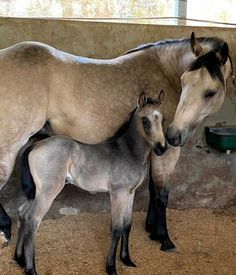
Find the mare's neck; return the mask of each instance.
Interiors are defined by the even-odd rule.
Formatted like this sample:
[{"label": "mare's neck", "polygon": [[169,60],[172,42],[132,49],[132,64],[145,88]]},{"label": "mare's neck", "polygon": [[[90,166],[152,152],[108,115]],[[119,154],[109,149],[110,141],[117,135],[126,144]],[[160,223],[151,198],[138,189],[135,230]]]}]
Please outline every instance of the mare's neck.
[{"label": "mare's neck", "polygon": [[155,47],[156,53],[159,59],[166,76],[175,77],[179,79],[179,81],[182,75],[187,69],[194,60],[195,58],[191,50],[190,43],[184,42],[179,42],[173,43],[175,42],[164,45],[158,45]]},{"label": "mare's neck", "polygon": [[137,113],[135,112],[132,118],[129,126],[126,132],[122,137],[120,141],[123,143],[124,142],[127,146],[129,150],[136,160],[139,160],[142,164],[146,163],[150,154],[151,148],[151,146],[142,135],[138,126],[137,119]]},{"label": "mare's neck", "polygon": [[149,48],[131,53],[132,57],[128,62],[131,64],[130,68],[134,73],[136,77],[138,83],[140,88],[146,89],[148,93],[152,95],[156,94],[158,89],[162,88],[165,90],[171,89],[175,91],[179,94],[181,91],[181,84],[180,80],[183,73],[188,68],[195,58],[191,51],[190,44],[189,42],[180,42],[161,43]]}]

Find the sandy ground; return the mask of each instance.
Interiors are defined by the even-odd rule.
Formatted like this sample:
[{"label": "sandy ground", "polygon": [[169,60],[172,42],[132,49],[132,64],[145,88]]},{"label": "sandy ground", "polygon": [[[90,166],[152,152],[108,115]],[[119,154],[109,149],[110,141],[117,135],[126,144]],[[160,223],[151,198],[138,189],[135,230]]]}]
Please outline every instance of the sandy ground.
[{"label": "sandy ground", "polygon": [[[236,274],[236,215],[233,213],[214,213],[208,210],[198,209],[185,211],[169,210],[168,214],[170,234],[177,247],[176,252],[166,253],[159,250],[160,244],[155,241],[151,241],[144,229],[145,213],[134,213],[133,225],[131,233],[130,249],[132,258],[137,265],[136,269],[123,266],[117,256],[117,270],[119,274],[186,274],[190,275],[195,274],[202,274],[207,275],[212,274],[227,275]],[[54,220],[47,220],[43,221],[37,234],[36,243],[36,263],[39,275],[97,274],[105,274],[104,269],[110,238],[109,234],[110,214],[92,214],[84,213],[76,216],[69,216]],[[16,234],[16,225],[13,229],[13,237],[9,246],[0,249],[0,274],[15,275],[24,274],[21,268],[18,267],[12,259],[14,253]]]}]

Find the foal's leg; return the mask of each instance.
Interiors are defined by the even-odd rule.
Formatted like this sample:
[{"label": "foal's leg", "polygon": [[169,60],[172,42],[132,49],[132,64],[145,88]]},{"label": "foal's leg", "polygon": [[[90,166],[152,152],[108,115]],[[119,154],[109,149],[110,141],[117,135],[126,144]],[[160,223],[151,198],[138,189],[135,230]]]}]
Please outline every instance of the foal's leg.
[{"label": "foal's leg", "polygon": [[[25,267],[25,263],[24,248],[24,223],[25,225],[24,218],[23,220],[20,216],[20,211],[18,210],[19,221],[18,222],[18,228],[17,239],[15,252],[14,257],[15,260],[22,268]],[[22,205],[21,209],[23,207]]]},{"label": "foal's leg", "polygon": [[180,149],[179,147],[173,147],[169,145],[166,153],[162,156],[158,156],[152,153],[151,160],[151,168],[149,188],[150,195],[150,199],[146,222],[146,230],[151,233],[150,238],[154,240],[159,240],[161,243],[161,250],[166,251],[175,248],[175,246],[169,237],[168,233],[166,217],[166,210],[168,199],[169,192],[166,186],[171,177],[178,159],[179,159]]},{"label": "foal's leg", "polygon": [[[130,261],[128,250],[126,249],[126,245],[128,248],[128,241],[129,233],[130,229],[128,229],[128,224],[131,225],[131,216],[126,214],[130,213],[130,205],[132,207],[133,198],[134,194],[132,194],[127,190],[118,191],[114,191],[110,192],[111,206],[112,223],[111,236],[111,242],[108,255],[106,266],[106,270],[108,274],[113,275],[117,275],[116,269],[116,265],[115,261],[116,257],[117,246],[120,239],[123,235],[123,244],[121,249],[123,253],[124,259],[128,259],[128,257]],[[126,226],[126,232],[123,231]]]},{"label": "foal's leg", "polygon": [[19,229],[18,236],[16,251],[15,255],[17,255],[16,260],[20,266],[25,266],[26,274],[33,275],[37,274],[35,267],[34,235],[38,228],[40,224],[42,219],[49,209],[53,201],[63,188],[65,184],[63,180],[58,183],[47,183],[45,180],[44,183],[47,187],[40,190],[40,193],[37,193],[35,199],[31,201],[27,201],[24,205],[19,208],[19,216],[21,221],[21,225]]},{"label": "foal's leg", "polygon": [[132,218],[133,202],[135,193],[134,191],[129,195],[128,200],[128,202],[126,211],[123,223],[123,232],[121,242],[121,246],[120,257],[122,262],[127,266],[129,266],[136,267],[136,266],[132,261],[130,258],[129,251],[129,238],[132,222]]}]

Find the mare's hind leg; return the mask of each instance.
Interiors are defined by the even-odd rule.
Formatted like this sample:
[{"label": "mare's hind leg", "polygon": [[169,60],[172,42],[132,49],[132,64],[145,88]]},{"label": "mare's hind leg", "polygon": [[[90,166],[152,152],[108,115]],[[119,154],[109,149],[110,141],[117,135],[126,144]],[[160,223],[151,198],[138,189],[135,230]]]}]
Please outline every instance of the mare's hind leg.
[{"label": "mare's hind leg", "polygon": [[[0,191],[9,179],[13,169],[16,157],[18,151],[16,148],[12,148],[8,146],[8,147],[4,149],[0,148]],[[9,216],[1,204],[0,205],[0,237],[2,237],[6,244],[8,243],[11,237],[11,228],[12,224],[11,220]]]},{"label": "mare's hind leg", "polygon": [[[59,181],[61,183],[48,183],[46,180],[43,182],[44,186],[40,185],[40,193],[36,193],[36,196],[34,200],[28,201],[20,207],[18,212],[20,221],[20,227],[18,233],[18,237],[16,249],[15,254],[15,258],[17,262],[20,266],[25,267],[26,274],[33,275],[37,274],[35,266],[35,258],[34,239],[34,235],[40,224],[42,219],[49,209],[53,201],[63,188],[65,184],[63,180]],[[38,186],[36,182],[36,191]]]},{"label": "mare's hind leg", "polygon": [[111,242],[107,259],[106,268],[107,273],[111,275],[117,275],[116,268],[116,263],[115,263],[117,247],[119,241],[122,236],[123,238],[123,242],[122,246],[121,251],[122,260],[127,260],[127,263],[132,263],[129,256],[128,247],[128,242],[131,223],[131,214],[132,210],[133,200],[134,193],[130,193],[129,190],[124,190],[120,191],[115,191],[110,192],[111,206],[112,223],[111,236]]},{"label": "mare's hind leg", "polygon": [[3,240],[5,244],[6,245],[9,241],[11,237],[11,230],[12,222],[9,216],[1,204],[0,205],[0,236]]},{"label": "mare's hind leg", "polygon": [[166,214],[166,210],[168,199],[169,192],[166,186],[171,177],[180,154],[180,147],[173,147],[169,145],[168,149],[163,156],[156,156],[153,152],[151,158],[151,168],[149,188],[150,195],[150,199],[148,211],[146,221],[146,230],[151,233],[150,238],[154,240],[159,240],[161,243],[161,250],[166,251],[176,248],[175,247],[174,243],[170,240],[167,227]]}]

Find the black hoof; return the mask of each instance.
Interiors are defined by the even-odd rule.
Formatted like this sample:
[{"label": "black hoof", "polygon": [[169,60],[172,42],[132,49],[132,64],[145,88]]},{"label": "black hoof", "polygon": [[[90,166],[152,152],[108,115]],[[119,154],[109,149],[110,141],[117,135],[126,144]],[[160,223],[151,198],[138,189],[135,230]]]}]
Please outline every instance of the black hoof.
[{"label": "black hoof", "polygon": [[122,258],[121,257],[121,261],[127,266],[132,267],[136,267],[136,264],[133,263],[129,256],[126,257]]},{"label": "black hoof", "polygon": [[25,258],[23,253],[21,256],[17,256],[17,252],[16,254],[15,252],[14,259],[17,263],[17,264],[23,268],[25,267]]},{"label": "black hoof", "polygon": [[116,269],[114,265],[108,265],[107,264],[106,269],[107,274],[112,275],[117,275]]},{"label": "black hoof", "polygon": [[160,250],[163,251],[167,252],[171,252],[175,251],[175,247],[176,248],[174,244],[170,239],[168,235],[163,235],[161,236],[157,236],[159,241],[161,242],[161,246]]},{"label": "black hoof", "polygon": [[36,270],[32,268],[33,269],[25,270],[25,273],[28,275],[37,275],[37,274]]},{"label": "black hoof", "polygon": [[160,250],[163,251],[167,252],[171,252],[175,251],[176,247],[172,241],[170,239],[168,235],[159,235],[155,233],[151,233],[149,237],[151,240],[155,240],[160,241],[161,245],[161,246]]},{"label": "black hoof", "polygon": [[173,242],[169,239],[166,240],[162,242],[160,250],[162,251],[169,252],[174,252],[176,251],[176,247]]}]

